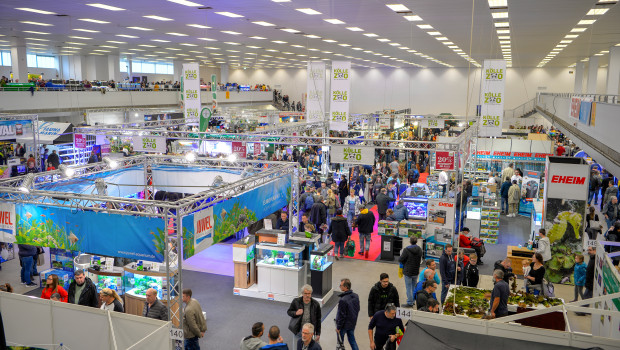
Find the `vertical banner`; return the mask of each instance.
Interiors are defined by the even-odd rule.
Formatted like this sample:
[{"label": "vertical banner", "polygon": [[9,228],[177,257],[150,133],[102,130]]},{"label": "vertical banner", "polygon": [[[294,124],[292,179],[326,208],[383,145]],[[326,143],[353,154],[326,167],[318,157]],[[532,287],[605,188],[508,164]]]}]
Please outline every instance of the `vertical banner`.
[{"label": "vertical banner", "polygon": [[245,159],[247,154],[246,146],[245,142],[234,142],[233,140],[232,145],[232,154],[236,154],[240,159]]},{"label": "vertical banner", "polygon": [[330,102],[330,129],[338,131],[348,131],[350,88],[351,83],[350,78],[351,61],[332,61],[331,87]]},{"label": "vertical banner", "polygon": [[213,208],[212,206],[198,212],[193,215],[194,219],[194,254],[199,252],[207,248],[213,244],[214,221],[213,214]]},{"label": "vertical banner", "polygon": [[200,95],[200,88],[199,67],[198,63],[187,63],[182,66],[183,89],[184,111],[184,119],[188,119],[199,118],[201,108]]},{"label": "vertical banner", "polygon": [[502,133],[502,126],[504,107],[504,96],[505,84],[506,62],[503,60],[484,60],[483,69],[483,75],[481,83],[481,115],[479,136],[483,137],[494,136],[499,137]]},{"label": "vertical banner", "polygon": [[74,134],[74,147],[80,149],[85,149],[86,147],[86,136],[83,134]]},{"label": "vertical banner", "polygon": [[[612,242],[605,242],[597,241],[596,252],[596,256],[589,259],[595,259],[595,265],[593,297],[597,297],[620,292],[620,274],[614,265],[609,255],[605,253],[605,248],[615,248],[608,245],[616,243]],[[620,297],[616,299],[595,303],[594,308],[602,310],[613,311],[615,314],[611,316],[598,315],[591,318],[591,329],[592,335],[596,336],[616,339],[620,339],[620,317],[617,315],[620,310]]]},{"label": "vertical banner", "polygon": [[14,243],[15,241],[16,224],[15,215],[15,205],[11,203],[0,203],[0,236],[1,242],[10,243]]},{"label": "vertical banner", "polygon": [[216,111],[215,110],[217,107],[217,78],[215,74],[212,74],[211,77],[211,82],[212,102],[212,111]]},{"label": "vertical banner", "polygon": [[309,61],[307,67],[308,76],[307,79],[307,90],[306,121],[310,123],[324,120],[325,106],[325,62],[321,61]]}]

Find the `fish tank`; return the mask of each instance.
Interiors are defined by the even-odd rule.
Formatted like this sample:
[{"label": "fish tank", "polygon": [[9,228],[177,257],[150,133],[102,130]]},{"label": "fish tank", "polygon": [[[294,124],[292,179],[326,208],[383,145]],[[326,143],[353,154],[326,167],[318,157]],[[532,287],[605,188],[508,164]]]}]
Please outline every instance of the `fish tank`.
[{"label": "fish tank", "polygon": [[123,281],[122,272],[117,276],[108,276],[91,273],[91,271],[88,271],[87,275],[92,281],[95,285],[97,289],[97,292],[101,292],[102,289],[107,288],[116,291],[120,295],[124,294]]},{"label": "fish tank", "polygon": [[256,254],[258,262],[257,265],[268,265],[288,268],[297,269],[301,268],[303,264],[302,254],[305,248],[304,245],[290,243],[280,246],[274,243],[262,242],[256,245]]},{"label": "fish tank", "polygon": [[398,222],[395,221],[381,220],[378,223],[378,233],[379,235],[392,236],[396,236],[398,233]]},{"label": "fish tank", "polygon": [[410,219],[426,220],[428,211],[428,199],[424,198],[403,198],[404,205],[407,209]]},{"label": "fish tank", "polygon": [[333,250],[334,246],[330,244],[321,244],[317,249],[310,252],[310,269],[314,271],[324,271],[332,265],[333,261],[333,256],[329,255],[329,252]]},{"label": "fish tank", "polygon": [[251,261],[255,258],[255,237],[252,235],[243,238],[234,243],[233,244],[233,261],[238,262],[247,263]]},{"label": "fish tank", "polygon": [[401,237],[408,237],[415,236],[421,239],[425,232],[426,226],[426,222],[419,220],[403,220],[398,223],[398,235]]},{"label": "fish tank", "polygon": [[[125,294],[140,298],[146,298],[146,290],[152,288],[156,290],[158,294],[158,298],[162,300],[167,298],[167,278],[165,272],[141,271],[136,270],[137,264],[133,263],[124,267],[125,273],[123,279],[123,285],[125,289]],[[175,295],[174,291],[171,296]]]}]

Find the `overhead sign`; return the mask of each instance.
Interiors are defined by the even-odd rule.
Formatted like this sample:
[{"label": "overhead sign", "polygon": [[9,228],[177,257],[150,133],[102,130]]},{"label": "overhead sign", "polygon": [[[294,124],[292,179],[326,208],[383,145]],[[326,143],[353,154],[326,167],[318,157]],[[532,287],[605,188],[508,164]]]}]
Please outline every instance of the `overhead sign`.
[{"label": "overhead sign", "polygon": [[14,243],[15,241],[16,224],[15,215],[15,205],[11,203],[0,203],[0,238],[2,242],[9,243]]},{"label": "overhead sign", "polygon": [[521,160],[532,160],[543,161],[549,156],[554,156],[550,153],[521,152],[494,151],[478,151],[476,156],[480,159],[490,159]]},{"label": "overhead sign", "polygon": [[389,117],[379,117],[379,128],[382,129],[390,129],[391,127],[391,118]]},{"label": "overhead sign", "polygon": [[419,126],[422,128],[438,128],[443,129],[445,126],[445,121],[442,119],[427,119],[423,120],[419,120]]},{"label": "overhead sign", "polygon": [[333,163],[357,164],[366,165],[374,165],[375,152],[375,148],[373,147],[350,145],[332,145],[330,151],[330,156],[332,164]]},{"label": "overhead sign", "polygon": [[435,154],[435,169],[440,170],[453,171],[455,167],[455,161],[454,152],[444,151],[436,151]]},{"label": "overhead sign", "polygon": [[232,154],[235,154],[242,159],[246,159],[245,158],[247,154],[246,146],[244,142],[232,142]]},{"label": "overhead sign", "polygon": [[74,147],[80,149],[85,149],[86,147],[86,136],[83,134],[74,134]]},{"label": "overhead sign", "polygon": [[133,136],[133,146],[135,151],[142,152],[147,152],[166,153],[166,137],[142,136]]},{"label": "overhead sign", "polygon": [[351,65],[351,61],[332,61],[331,83],[330,106],[330,130],[343,131],[348,131],[349,108],[351,79],[350,75]]},{"label": "overhead sign", "polygon": [[310,123],[324,120],[324,114],[326,110],[325,105],[325,61],[309,61],[307,65],[307,70],[308,74],[307,81],[307,91],[306,114],[306,121]]},{"label": "overhead sign", "polygon": [[213,214],[213,207],[207,208],[194,214],[194,253],[197,253],[205,249],[213,244],[214,221]]},{"label": "overhead sign", "polygon": [[546,177],[545,185],[547,193],[547,198],[557,198],[579,200],[586,200],[588,195],[589,185],[589,167],[587,164],[583,165],[577,164],[570,164],[551,162],[548,166]]},{"label": "overhead sign", "polygon": [[199,118],[201,109],[200,92],[200,86],[199,67],[198,63],[188,63],[182,65],[183,92],[184,110],[184,114],[185,120]]},{"label": "overhead sign", "polygon": [[504,105],[505,77],[506,75],[506,62],[503,60],[484,60],[483,67],[483,75],[481,83],[481,113],[479,125],[480,125],[479,136],[494,136],[498,137],[502,135],[502,128]]},{"label": "overhead sign", "polygon": [[33,134],[33,126],[31,120],[2,120],[0,123],[0,140],[10,140],[18,138],[28,137],[32,138]]}]

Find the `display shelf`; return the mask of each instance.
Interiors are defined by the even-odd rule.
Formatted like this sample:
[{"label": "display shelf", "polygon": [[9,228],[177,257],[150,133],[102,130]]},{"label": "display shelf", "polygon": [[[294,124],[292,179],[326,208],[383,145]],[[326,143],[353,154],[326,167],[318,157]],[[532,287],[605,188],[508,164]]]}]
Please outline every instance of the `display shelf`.
[{"label": "display shelf", "polygon": [[378,234],[381,235],[390,236],[394,236],[398,235],[398,222],[396,221],[380,220],[378,223]]},{"label": "display shelf", "polygon": [[501,209],[497,206],[497,201],[494,195],[490,197],[485,196],[482,200],[482,205],[480,214],[481,218],[480,227],[480,233],[479,238],[483,240],[485,243],[496,244],[498,240],[500,220],[500,213]]},{"label": "display shelf", "polygon": [[426,220],[403,220],[398,223],[398,235],[401,237],[408,237],[415,236],[421,239],[425,235],[426,227]]}]

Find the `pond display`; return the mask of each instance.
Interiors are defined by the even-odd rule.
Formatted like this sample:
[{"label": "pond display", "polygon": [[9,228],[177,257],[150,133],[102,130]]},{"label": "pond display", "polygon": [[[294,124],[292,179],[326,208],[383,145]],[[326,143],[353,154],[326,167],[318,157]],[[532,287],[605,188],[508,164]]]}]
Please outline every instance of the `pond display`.
[{"label": "pond display", "polygon": [[550,198],[547,203],[545,225],[546,232],[551,244],[552,259],[546,262],[546,277],[550,282],[555,283],[574,284],[573,271],[575,263],[574,256],[582,251],[583,217],[586,207],[586,202],[582,200],[570,200]]}]

